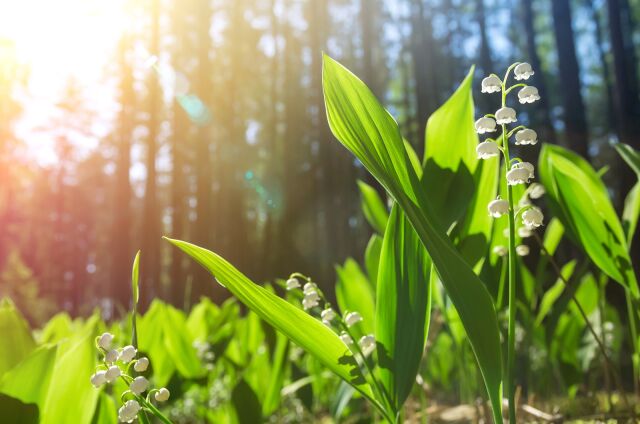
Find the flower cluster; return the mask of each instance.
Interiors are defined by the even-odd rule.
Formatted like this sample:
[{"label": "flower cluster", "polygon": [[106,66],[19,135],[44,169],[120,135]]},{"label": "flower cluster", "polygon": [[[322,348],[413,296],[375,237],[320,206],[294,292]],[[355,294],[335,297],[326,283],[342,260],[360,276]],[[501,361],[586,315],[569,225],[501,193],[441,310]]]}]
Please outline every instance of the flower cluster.
[{"label": "flower cluster", "polygon": [[[486,115],[478,119],[475,124],[476,132],[481,135],[496,132],[499,125],[502,134],[494,138],[489,138],[478,144],[476,151],[479,159],[488,159],[502,154],[507,165],[506,180],[508,186],[527,184],[535,177],[535,169],[533,164],[509,156],[509,143],[512,138],[516,146],[536,145],[538,141],[538,135],[534,130],[521,125],[511,129],[506,126],[517,122],[517,111],[506,105],[507,95],[515,89],[519,89],[517,97],[520,104],[527,104],[532,103],[540,99],[539,91],[535,87],[520,83],[507,87],[507,81],[512,70],[515,81],[526,81],[535,73],[529,63],[517,63],[508,68],[505,78],[501,79],[494,73],[482,80],[482,93],[502,93],[502,105],[495,113]],[[496,219],[511,212],[516,216],[521,215],[522,225],[517,232],[519,238],[525,238],[531,235],[534,230],[542,225],[544,218],[542,211],[530,203],[529,199],[537,199],[545,193],[541,184],[533,183],[528,188],[518,210],[513,210],[509,202],[499,197],[488,204],[489,215]],[[529,248],[523,244],[516,248],[517,255],[526,256],[529,252]],[[503,256],[508,253],[504,246],[497,246],[493,249],[495,254]]]},{"label": "flower cluster", "polygon": [[[354,339],[351,328],[363,320],[360,313],[353,311],[347,311],[341,318],[327,301],[323,293],[311,279],[300,274],[294,274],[286,281],[285,286],[288,292],[302,287],[302,307],[312,315],[314,308],[319,308],[322,301],[323,307],[319,315],[319,317],[325,325],[339,332],[339,337],[344,344],[348,346],[354,346]],[[355,346],[355,353],[361,352],[364,356],[368,356],[375,349],[376,343],[373,335],[366,335],[361,337],[357,346]],[[304,278],[306,282],[303,286],[298,278]]]},{"label": "flower cluster", "polygon": [[[96,388],[115,381],[120,378],[128,385],[128,389],[121,396],[124,403],[118,412],[118,417],[121,422],[133,422],[141,411],[146,409],[154,413],[158,410],[150,404],[152,394],[157,402],[163,402],[169,399],[169,391],[165,388],[148,390],[151,383],[143,376],[133,376],[129,374],[131,366],[136,373],[143,373],[149,368],[149,358],[143,357],[136,359],[138,353],[136,348],[131,345],[118,349],[112,347],[114,336],[107,332],[96,338],[96,346],[103,356],[102,364],[98,366],[96,371],[90,378],[91,384]],[[148,391],[146,398],[141,395]],[[125,401],[127,397],[131,398]]]}]

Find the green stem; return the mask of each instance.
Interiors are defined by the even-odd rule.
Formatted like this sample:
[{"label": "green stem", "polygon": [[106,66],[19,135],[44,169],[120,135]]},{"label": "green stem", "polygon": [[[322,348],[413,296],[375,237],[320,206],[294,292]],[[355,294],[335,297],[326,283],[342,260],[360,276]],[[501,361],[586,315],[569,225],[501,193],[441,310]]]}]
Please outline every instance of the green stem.
[{"label": "green stem", "polygon": [[[516,271],[515,228],[514,200],[511,186],[507,182],[507,198],[509,205],[509,241],[508,264],[508,334],[507,357],[507,372],[505,384],[508,398],[509,420],[510,424],[516,424],[515,385],[515,334],[516,312]],[[503,151],[505,162],[505,179],[506,174],[509,170],[510,160],[508,139],[506,137],[506,125],[502,125]],[[503,81],[502,98],[502,107],[506,107],[506,83],[511,68],[509,68]]]},{"label": "green stem", "polygon": [[628,289],[625,293],[630,330],[634,352],[632,359],[633,370],[634,388],[634,392],[637,398],[639,395],[639,385],[638,387],[640,376],[639,363],[640,359],[639,346],[636,325],[636,319],[632,301],[631,298],[631,294]]},{"label": "green stem", "polygon": [[151,411],[152,414],[156,416],[159,420],[166,424],[173,424],[165,415],[150,402],[147,402],[144,398],[140,397],[139,396],[139,400],[142,405]]}]

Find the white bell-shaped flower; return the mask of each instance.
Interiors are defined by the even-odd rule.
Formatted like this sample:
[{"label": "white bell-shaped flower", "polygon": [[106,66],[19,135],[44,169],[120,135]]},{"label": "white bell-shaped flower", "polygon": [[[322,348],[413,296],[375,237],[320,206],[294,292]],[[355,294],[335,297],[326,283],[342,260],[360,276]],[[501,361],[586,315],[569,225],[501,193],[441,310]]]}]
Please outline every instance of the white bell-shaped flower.
[{"label": "white bell-shaped flower", "polygon": [[139,395],[140,394],[147,390],[148,386],[149,386],[149,382],[146,378],[142,376],[137,376],[130,384],[129,389],[134,393]]},{"label": "white bell-shaped flower", "polygon": [[534,145],[538,143],[538,138],[537,134],[534,130],[526,128],[521,130],[517,131],[515,135],[515,145]]},{"label": "white bell-shaped flower", "polygon": [[531,229],[525,226],[526,227],[519,227],[517,232],[519,237],[522,238],[527,238],[533,235]]},{"label": "white bell-shaped flower", "polygon": [[351,345],[353,342],[352,338],[347,333],[343,331],[340,335],[339,337],[343,343],[347,345]]},{"label": "white bell-shaped flower", "polygon": [[320,299],[320,297],[318,293],[315,289],[311,288],[312,289],[306,289],[305,287],[304,297],[302,302],[303,306],[304,309],[307,310],[312,308],[318,306]]},{"label": "white bell-shaped flower", "polygon": [[164,402],[168,400],[170,396],[170,394],[169,390],[163,387],[156,392],[154,396],[157,402]]},{"label": "white bell-shaped flower", "polygon": [[99,337],[98,342],[98,346],[103,349],[105,350],[109,350],[111,346],[114,336],[113,334],[106,332]]},{"label": "white bell-shaped flower", "polygon": [[325,308],[321,313],[321,319],[324,321],[331,322],[334,318],[335,320],[336,315],[335,311],[331,308]]},{"label": "white bell-shaped flower", "polygon": [[361,338],[359,342],[360,347],[364,355],[368,355],[370,353],[375,349],[376,345],[376,343],[375,339],[373,335],[366,335],[362,337]]},{"label": "white bell-shaped flower", "polygon": [[515,164],[512,168],[521,169],[526,169],[529,173],[529,178],[534,178],[534,172],[535,170],[534,165],[528,162],[520,162]]},{"label": "white bell-shaped flower", "polygon": [[516,122],[517,120],[516,112],[513,108],[507,107],[503,107],[496,111],[495,117],[496,115],[496,121],[498,125],[504,125]]},{"label": "white bell-shaped flower", "polygon": [[146,371],[149,365],[149,359],[146,357],[141,357],[135,362],[134,366],[134,370],[137,372],[142,372]]},{"label": "white bell-shaped flower", "polygon": [[528,169],[523,168],[519,168],[513,167],[507,174],[507,181],[508,185],[516,185],[521,184],[528,183],[530,178],[530,173]]},{"label": "white bell-shaped flower", "polygon": [[508,201],[501,199],[497,199],[492,201],[488,205],[488,210],[490,215],[494,218],[498,218],[508,213],[509,209],[509,205]]},{"label": "white bell-shaped flower", "polygon": [[121,371],[119,367],[115,365],[109,367],[105,373],[105,378],[108,383],[115,381],[121,375]]},{"label": "white bell-shaped flower", "polygon": [[98,371],[91,376],[90,379],[91,384],[96,388],[98,388],[107,382],[105,375],[107,373],[104,371]]},{"label": "white bell-shaped flower", "polygon": [[111,349],[106,352],[104,356],[104,361],[108,363],[113,363],[117,361],[118,357],[118,351],[114,349]]},{"label": "white bell-shaped flower", "polygon": [[309,282],[305,284],[303,288],[303,293],[306,295],[310,293],[318,291],[317,290],[317,286],[316,284],[312,282]]},{"label": "white bell-shaped flower", "polygon": [[500,92],[502,88],[502,82],[498,76],[494,75],[490,75],[482,80],[481,87],[481,93],[491,93]]},{"label": "white bell-shaped flower", "polygon": [[500,150],[497,144],[489,141],[485,141],[478,144],[476,148],[476,152],[479,159],[487,159],[492,157],[499,156]]},{"label": "white bell-shaped flower", "polygon": [[502,245],[498,245],[493,248],[493,253],[501,257],[507,255],[508,251],[507,247]]},{"label": "white bell-shaped flower", "polygon": [[137,351],[134,346],[130,345],[124,347],[120,353],[119,360],[126,363],[130,362],[134,359],[136,354],[137,354]]},{"label": "white bell-shaped flower", "polygon": [[514,76],[516,80],[527,80],[532,76],[534,75],[534,71],[529,63],[524,62],[519,64],[515,67],[514,74]]},{"label": "white bell-shaped flower", "polygon": [[118,419],[122,422],[132,423],[136,419],[137,415],[142,408],[136,400],[128,400],[118,411]]},{"label": "white bell-shaped flower", "polygon": [[361,321],[363,319],[361,315],[357,312],[351,312],[347,313],[344,319],[347,326],[350,327],[356,324]]},{"label": "white bell-shaped flower", "polygon": [[543,185],[538,183],[534,183],[529,186],[529,189],[528,194],[531,199],[538,199],[544,195],[546,191],[545,190]]},{"label": "white bell-shaped flower", "polygon": [[292,290],[300,287],[300,283],[297,278],[291,278],[286,281],[286,289],[288,290]]},{"label": "white bell-shaped flower", "polygon": [[520,246],[516,246],[516,251],[517,255],[522,256],[527,256],[530,252],[529,246],[525,245],[518,245]]},{"label": "white bell-shaped flower", "polygon": [[540,96],[537,88],[533,86],[526,86],[521,89],[518,93],[518,99],[521,104],[533,103],[538,100],[540,100]]},{"label": "white bell-shaped flower", "polygon": [[496,131],[496,122],[493,118],[489,117],[483,117],[478,119],[475,123],[475,129],[478,134],[482,134]]},{"label": "white bell-shaped flower", "polygon": [[544,217],[542,212],[539,208],[535,207],[531,207],[522,213],[522,218],[523,222],[528,229],[534,229],[541,226],[543,223]]}]

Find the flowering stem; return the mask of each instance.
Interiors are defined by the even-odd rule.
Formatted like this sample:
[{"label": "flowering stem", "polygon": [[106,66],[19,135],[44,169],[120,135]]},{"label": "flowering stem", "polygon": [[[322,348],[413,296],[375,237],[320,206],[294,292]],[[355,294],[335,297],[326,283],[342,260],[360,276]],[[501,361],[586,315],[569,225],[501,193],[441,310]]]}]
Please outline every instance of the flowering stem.
[{"label": "flowering stem", "polygon": [[145,407],[150,410],[150,412],[154,415],[161,421],[166,424],[173,424],[167,417],[150,402],[147,402],[144,398],[140,396],[139,398],[139,402]]},{"label": "flowering stem", "polygon": [[[507,198],[509,205],[509,210],[508,214],[509,226],[508,273],[508,335],[506,380],[505,383],[508,399],[509,419],[509,423],[516,424],[515,385],[515,332],[516,310],[516,273],[515,226],[514,199],[513,198],[512,187],[507,182]],[[506,125],[502,124],[502,137],[503,151],[505,162],[505,175],[509,171],[510,159]],[[502,108],[506,107],[506,82],[512,67],[510,67],[507,71],[502,83]]]}]

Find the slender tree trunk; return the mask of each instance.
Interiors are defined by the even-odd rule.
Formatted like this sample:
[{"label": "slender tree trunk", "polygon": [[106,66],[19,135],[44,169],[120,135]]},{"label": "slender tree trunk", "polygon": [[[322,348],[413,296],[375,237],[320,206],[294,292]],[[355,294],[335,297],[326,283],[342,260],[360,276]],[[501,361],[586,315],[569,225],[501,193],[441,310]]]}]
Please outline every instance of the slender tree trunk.
[{"label": "slender tree trunk", "polygon": [[526,47],[528,59],[536,73],[533,78],[532,83],[538,88],[541,99],[539,103],[539,108],[541,111],[539,130],[540,130],[540,137],[544,142],[556,143],[556,133],[552,121],[551,110],[548,91],[543,72],[542,63],[537,49],[536,34],[534,23],[533,0],[522,0],[521,4],[523,12],[523,18],[526,36]]},{"label": "slender tree trunk", "polygon": [[487,32],[487,19],[485,11],[485,5],[484,0],[476,0],[476,17],[479,25],[480,43],[480,65],[484,73],[488,75],[494,71],[494,66],[491,54]]},{"label": "slender tree trunk", "polygon": [[[161,237],[160,218],[161,212],[157,199],[157,176],[156,161],[158,146],[158,136],[161,118],[160,113],[161,90],[156,73],[151,70],[149,78],[148,108],[149,112],[146,161],[146,168],[147,172],[142,222],[142,244],[140,278],[141,284],[141,304],[148,305],[154,297],[158,295],[160,284],[160,245]],[[160,0],[153,0],[151,14],[150,53],[157,58],[159,54],[160,32]]]},{"label": "slender tree trunk", "polygon": [[573,33],[570,0],[552,0],[552,11],[560,74],[560,86],[563,102],[565,130],[565,136],[568,147],[584,157],[589,158],[588,145],[588,132],[585,108],[581,91],[580,70],[577,58]]},{"label": "slender tree trunk", "polygon": [[115,178],[113,212],[113,228],[111,233],[112,241],[111,284],[112,296],[117,303],[126,310],[131,302],[130,280],[131,276],[131,266],[133,259],[133,251],[130,238],[132,226],[131,210],[132,192],[130,181],[131,155],[131,142],[133,127],[134,92],[133,85],[133,74],[128,55],[131,48],[129,36],[123,36],[119,50],[120,84],[120,107]]}]

